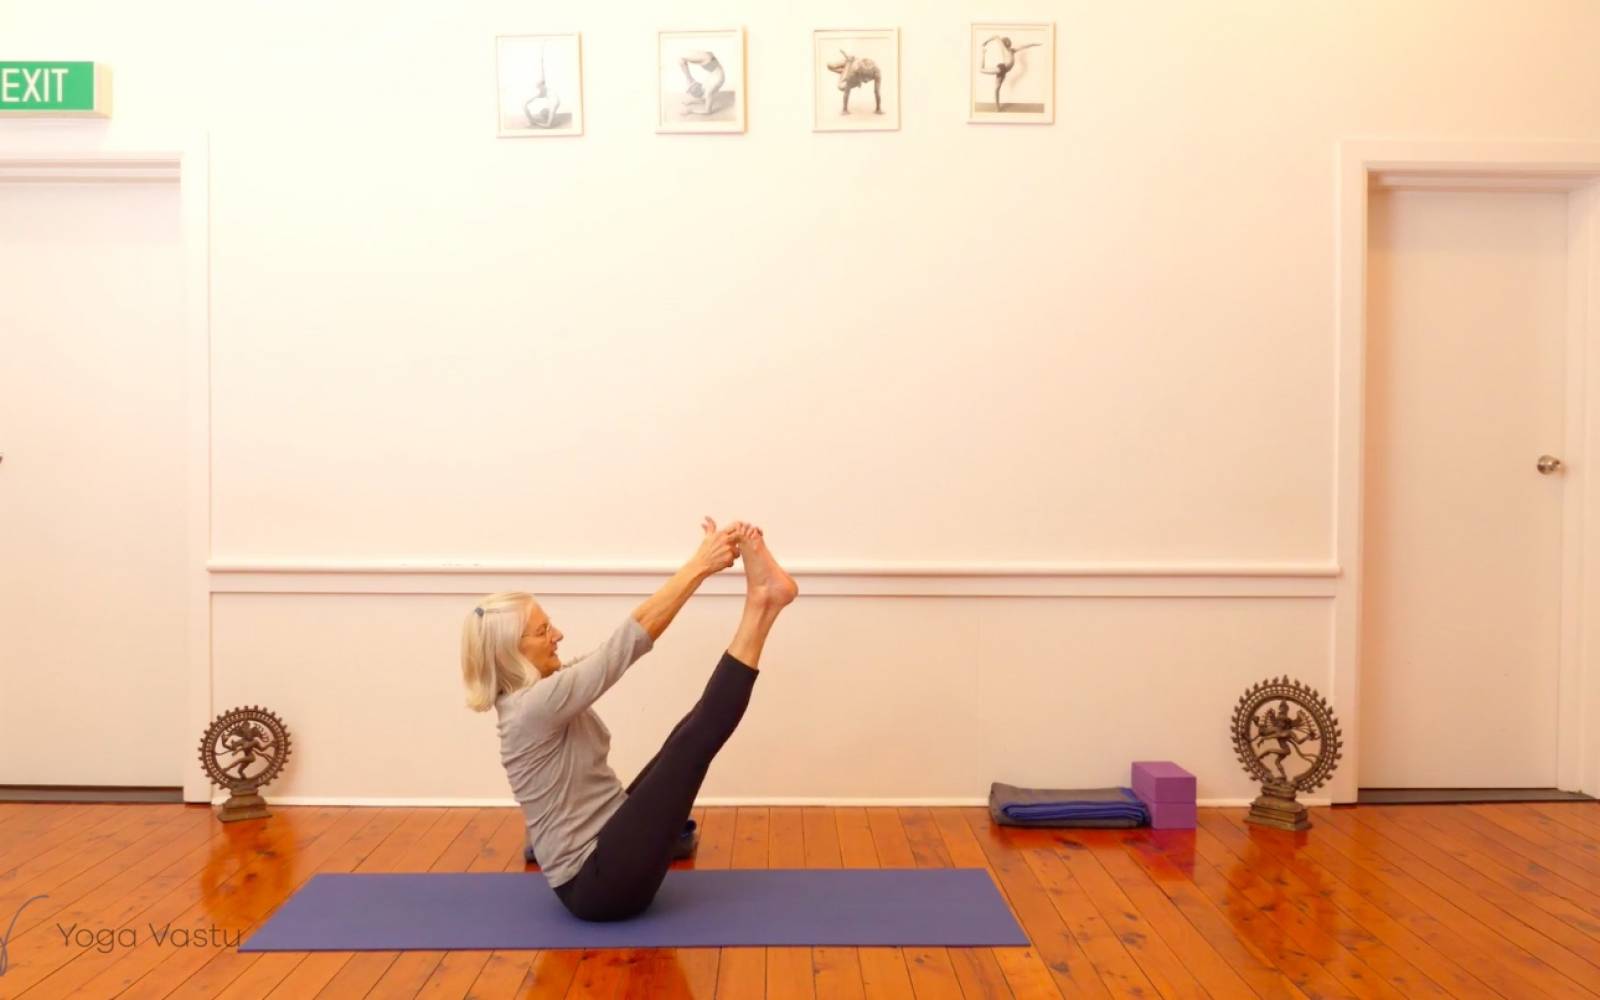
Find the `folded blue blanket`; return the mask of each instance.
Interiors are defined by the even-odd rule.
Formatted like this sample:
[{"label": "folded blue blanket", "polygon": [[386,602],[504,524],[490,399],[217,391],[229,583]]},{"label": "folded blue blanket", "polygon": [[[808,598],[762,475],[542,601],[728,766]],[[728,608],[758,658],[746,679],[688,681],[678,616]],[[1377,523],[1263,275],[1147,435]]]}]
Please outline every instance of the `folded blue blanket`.
[{"label": "folded blue blanket", "polygon": [[1132,791],[1126,787],[1080,790],[1027,789],[995,782],[991,787],[990,800],[991,813],[997,823],[1009,825],[1134,827],[1149,823],[1148,810]]}]

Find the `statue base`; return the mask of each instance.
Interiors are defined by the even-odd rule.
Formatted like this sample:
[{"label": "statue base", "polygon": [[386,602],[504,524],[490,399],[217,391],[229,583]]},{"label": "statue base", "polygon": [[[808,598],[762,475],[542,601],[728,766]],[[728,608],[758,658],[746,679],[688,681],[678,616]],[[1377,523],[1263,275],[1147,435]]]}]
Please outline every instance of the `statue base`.
[{"label": "statue base", "polygon": [[1261,795],[1254,800],[1244,821],[1252,824],[1280,830],[1297,831],[1309,829],[1311,825],[1306,807],[1294,799],[1294,789],[1281,789],[1264,785]]},{"label": "statue base", "polygon": [[223,823],[264,818],[270,817],[265,801],[255,789],[235,790],[221,806],[218,815],[219,820]]}]

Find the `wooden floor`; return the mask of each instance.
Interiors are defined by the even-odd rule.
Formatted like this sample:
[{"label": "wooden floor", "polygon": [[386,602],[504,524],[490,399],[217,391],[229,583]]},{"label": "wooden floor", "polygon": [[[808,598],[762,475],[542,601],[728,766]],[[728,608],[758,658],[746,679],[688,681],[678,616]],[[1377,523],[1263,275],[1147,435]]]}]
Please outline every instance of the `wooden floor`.
[{"label": "wooden floor", "polygon": [[1205,810],[1194,832],[1028,830],[994,827],[983,809],[744,808],[697,810],[703,831],[697,867],[979,867],[989,869],[1033,943],[1027,948],[753,948],[609,951],[240,954],[235,945],[315,872],[519,871],[521,819],[514,809],[278,808],[273,819],[222,826],[204,806],[0,804],[0,933],[9,925],[0,998],[314,997],[1022,997],[1590,997],[1600,994],[1600,803],[1398,807],[1313,810],[1314,830],[1297,836],[1247,828],[1241,810]]}]

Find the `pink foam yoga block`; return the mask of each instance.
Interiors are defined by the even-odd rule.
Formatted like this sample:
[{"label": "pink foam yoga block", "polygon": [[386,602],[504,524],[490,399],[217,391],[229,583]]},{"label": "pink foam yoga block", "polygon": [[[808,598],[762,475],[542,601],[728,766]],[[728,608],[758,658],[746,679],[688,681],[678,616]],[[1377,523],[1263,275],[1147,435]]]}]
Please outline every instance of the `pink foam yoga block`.
[{"label": "pink foam yoga block", "polygon": [[1132,787],[1136,795],[1147,804],[1160,803],[1186,803],[1192,806],[1196,800],[1196,784],[1194,776],[1173,762],[1165,761],[1133,762],[1132,769]]},{"label": "pink foam yoga block", "polygon": [[1186,803],[1170,802],[1146,802],[1151,818],[1151,829],[1193,829],[1197,827],[1195,802],[1191,801]]}]

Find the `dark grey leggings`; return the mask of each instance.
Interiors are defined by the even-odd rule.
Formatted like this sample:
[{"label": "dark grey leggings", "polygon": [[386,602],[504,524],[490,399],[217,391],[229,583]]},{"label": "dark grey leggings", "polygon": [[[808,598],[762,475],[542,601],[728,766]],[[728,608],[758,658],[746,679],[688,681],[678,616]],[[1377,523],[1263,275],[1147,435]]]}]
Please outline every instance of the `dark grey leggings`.
[{"label": "dark grey leggings", "polygon": [[588,921],[616,921],[638,915],[651,904],[669,869],[673,852],[712,760],[734,731],[746,710],[758,673],[726,652],[715,668],[701,698],[667,738],[661,749],[627,788],[628,798],[599,832],[596,847],[574,878],[554,888],[558,897],[573,915]]}]

